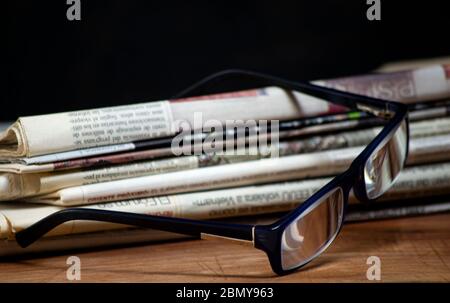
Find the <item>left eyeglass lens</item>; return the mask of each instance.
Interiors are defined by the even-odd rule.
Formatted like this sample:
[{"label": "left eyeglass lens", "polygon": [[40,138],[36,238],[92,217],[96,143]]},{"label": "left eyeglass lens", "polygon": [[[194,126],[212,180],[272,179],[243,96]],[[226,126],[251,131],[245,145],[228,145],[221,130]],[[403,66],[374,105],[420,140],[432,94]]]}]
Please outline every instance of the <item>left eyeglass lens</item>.
[{"label": "left eyeglass lens", "polygon": [[285,229],[282,235],[281,252],[281,257],[282,269],[287,270],[301,266],[322,252],[331,242],[335,237],[342,223],[344,200],[342,189],[338,187],[331,191],[320,200],[312,205],[306,210]]}]

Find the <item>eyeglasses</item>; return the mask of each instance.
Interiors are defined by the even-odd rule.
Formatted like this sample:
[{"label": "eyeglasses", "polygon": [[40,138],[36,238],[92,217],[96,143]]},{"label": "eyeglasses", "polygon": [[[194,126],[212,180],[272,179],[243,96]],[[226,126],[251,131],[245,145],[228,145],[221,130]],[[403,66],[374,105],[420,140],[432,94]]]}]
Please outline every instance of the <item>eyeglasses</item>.
[{"label": "eyeglasses", "polygon": [[305,82],[294,82],[271,76],[249,71],[235,70],[228,70],[210,76],[197,83],[177,97],[191,93],[195,90],[203,88],[214,81],[221,80],[231,76],[255,80],[286,89],[298,91],[355,110],[364,111],[388,121],[382,130],[351,164],[346,171],[337,176],[295,209],[274,223],[266,225],[232,224],[228,223],[164,217],[113,211],[73,208],[65,209],[48,216],[16,234],[16,240],[20,246],[27,247],[48,232],[59,225],[71,220],[91,220],[130,225],[189,235],[203,238],[216,237],[234,240],[246,241],[267,254],[273,271],[280,275],[289,273],[303,266],[318,256],[331,244],[338,234],[343,223],[350,190],[353,189],[356,197],[363,203],[377,198],[387,191],[395,181],[404,165],[408,154],[409,131],[407,116],[407,106],[403,104],[352,94],[318,86]]}]

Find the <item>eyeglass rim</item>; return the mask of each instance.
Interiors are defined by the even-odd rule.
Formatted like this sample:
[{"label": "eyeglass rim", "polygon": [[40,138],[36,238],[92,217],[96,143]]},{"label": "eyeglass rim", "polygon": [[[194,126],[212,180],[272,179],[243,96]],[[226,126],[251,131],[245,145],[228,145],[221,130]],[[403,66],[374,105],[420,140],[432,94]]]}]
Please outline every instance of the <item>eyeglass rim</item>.
[{"label": "eyeglass rim", "polygon": [[331,244],[337,236],[339,232],[342,227],[346,204],[343,189],[339,186],[333,188],[325,194],[318,200],[305,209],[304,211],[300,213],[298,217],[283,229],[282,238],[288,227],[296,221],[303,219],[307,215],[313,211],[323,203],[326,203],[327,199],[332,195],[333,195],[336,190],[340,191],[342,208],[339,214],[339,219],[337,227],[330,238],[323,244],[320,247],[316,252],[309,257],[300,262],[296,265],[286,269],[283,265],[282,250],[282,241],[280,244],[280,250],[281,264],[284,271],[295,270],[305,265],[313,260],[323,253]]},{"label": "eyeglass rim", "polygon": [[395,120],[389,122],[383,129],[355,159],[347,170],[334,178],[287,215],[272,224],[264,226],[256,226],[254,239],[255,247],[265,251],[268,257],[273,271],[279,275],[285,275],[297,270],[315,259],[328,248],[340,232],[343,224],[342,223],[336,234],[327,244],[325,248],[323,248],[311,258],[295,267],[287,270],[283,268],[281,260],[281,248],[282,234],[287,227],[313,205],[321,201],[323,197],[333,190],[338,187],[342,188],[344,201],[343,214],[344,221],[348,204],[348,197],[351,189],[353,189],[356,197],[362,202],[368,202],[372,200],[367,197],[364,181],[364,167],[367,160],[375,149],[386,139],[388,135],[394,134],[398,127],[405,121],[406,125],[407,137],[406,155],[408,155],[409,143],[409,129],[407,116],[407,112],[400,112],[394,118]]}]

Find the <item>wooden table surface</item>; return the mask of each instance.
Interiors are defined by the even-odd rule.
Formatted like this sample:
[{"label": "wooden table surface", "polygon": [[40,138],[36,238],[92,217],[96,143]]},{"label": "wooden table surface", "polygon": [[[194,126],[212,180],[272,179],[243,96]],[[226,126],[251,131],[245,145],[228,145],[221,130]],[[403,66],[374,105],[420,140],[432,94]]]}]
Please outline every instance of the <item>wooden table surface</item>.
[{"label": "wooden table surface", "polygon": [[[264,253],[249,246],[238,245],[230,241],[215,240],[190,240],[114,249],[85,252],[76,254],[81,260],[81,282],[121,282],[125,281],[148,282],[367,282],[366,273],[369,266],[366,262],[369,256],[378,256],[381,261],[381,282],[402,281],[450,281],[450,214],[439,214],[428,216],[347,224],[332,246],[321,256],[303,269],[290,275],[279,277],[273,274]],[[14,282],[66,282],[66,260],[69,255],[52,256],[16,261],[0,262],[0,280]]]}]

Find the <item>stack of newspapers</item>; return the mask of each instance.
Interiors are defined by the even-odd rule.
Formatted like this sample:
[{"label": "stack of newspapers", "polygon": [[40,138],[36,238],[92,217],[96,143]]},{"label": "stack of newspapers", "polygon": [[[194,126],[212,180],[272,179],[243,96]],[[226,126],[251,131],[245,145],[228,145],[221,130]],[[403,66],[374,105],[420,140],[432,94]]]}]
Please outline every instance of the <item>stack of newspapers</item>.
[{"label": "stack of newspapers", "polygon": [[[0,256],[51,250],[145,242],[180,237],[173,234],[102,222],[86,221],[67,222],[47,234],[44,239],[25,249],[19,248],[15,241],[15,233],[51,214],[66,207],[78,207],[197,219],[264,222],[277,214],[291,210],[328,182],[332,177],[348,168],[351,162],[382,128],[385,121],[364,113],[355,111],[297,92],[287,91],[277,87],[264,87],[254,89],[178,99],[25,117],[4,126],[0,135],[0,202]],[[362,205],[351,195],[347,220],[352,221],[398,217],[409,215],[432,213],[450,210],[450,65],[446,61],[414,66],[389,67],[378,73],[312,82],[318,85],[404,103],[409,105],[410,135],[409,155],[406,167],[391,190],[371,205]]]}]

